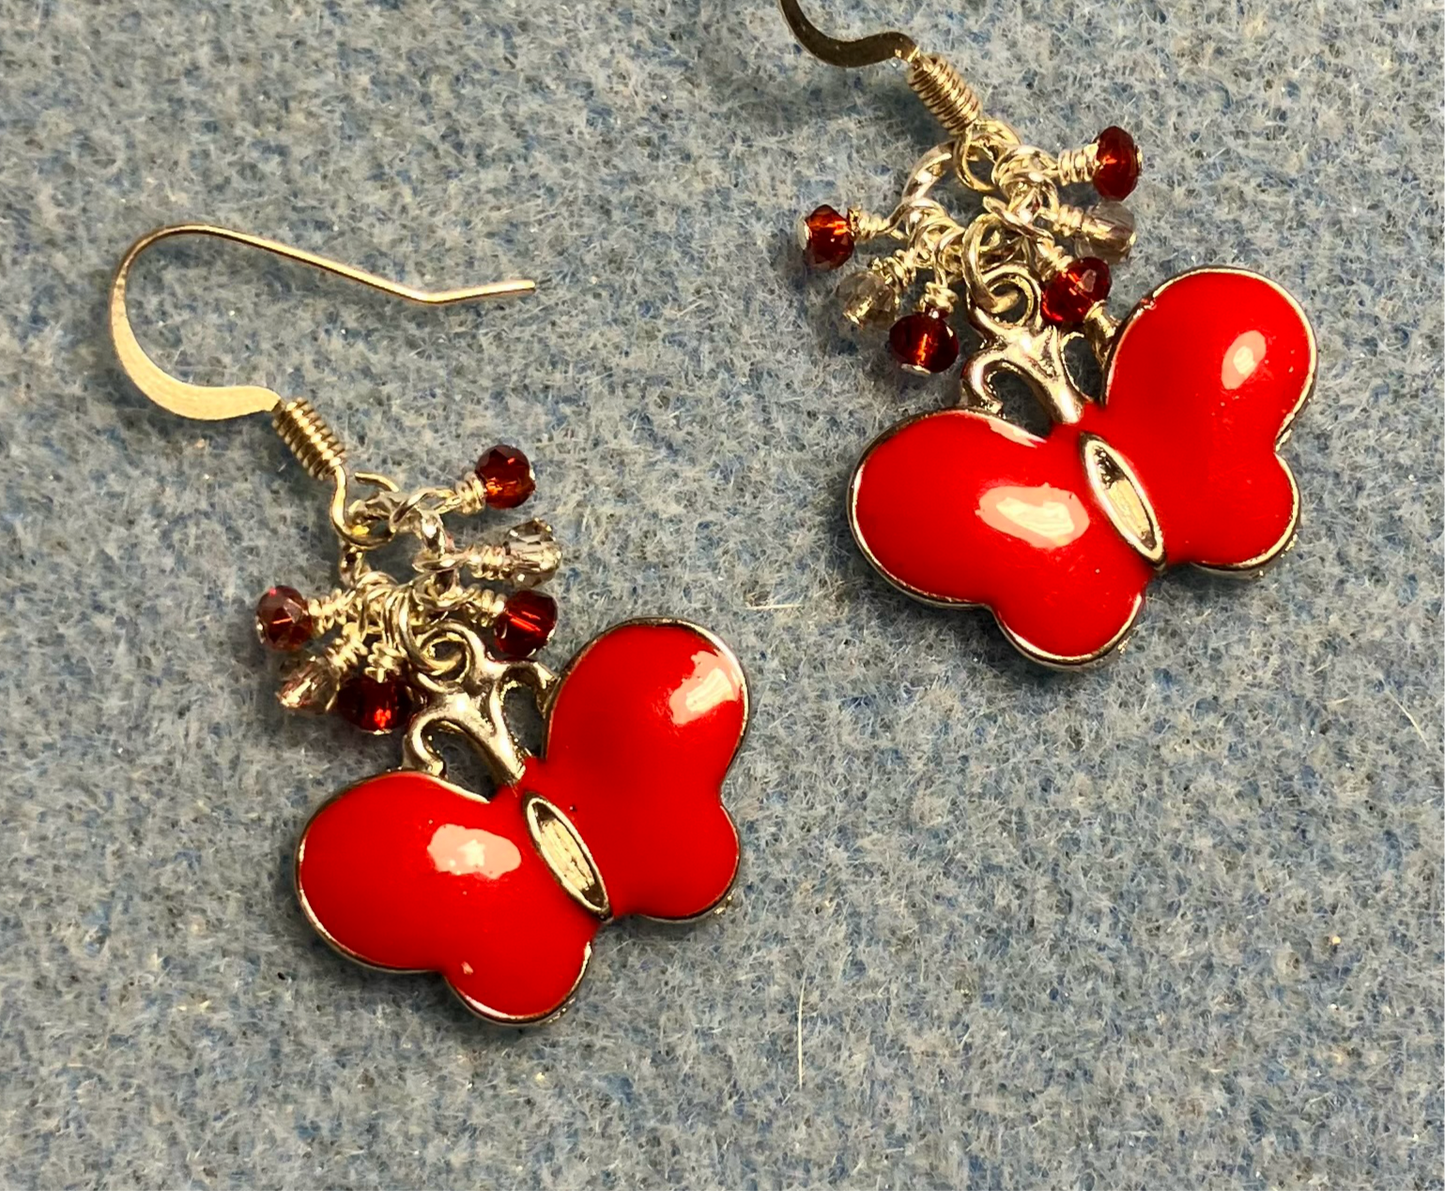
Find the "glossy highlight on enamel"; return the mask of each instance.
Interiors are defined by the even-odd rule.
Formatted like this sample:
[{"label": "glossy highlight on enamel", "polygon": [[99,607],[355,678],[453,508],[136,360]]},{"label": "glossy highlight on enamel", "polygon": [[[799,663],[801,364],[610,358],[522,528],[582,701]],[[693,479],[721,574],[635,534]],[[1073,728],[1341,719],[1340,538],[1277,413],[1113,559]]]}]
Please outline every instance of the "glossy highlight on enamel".
[{"label": "glossy highlight on enamel", "polygon": [[1089,525],[1089,516],[1080,498],[1072,493],[1045,485],[1033,488],[1002,485],[986,491],[979,500],[978,516],[993,529],[1045,549],[1053,549],[1068,545],[1084,533]]},{"label": "glossy highlight on enamel", "polygon": [[316,813],[304,833],[296,857],[297,888],[306,916],[327,941],[355,960],[392,971],[439,971],[468,1008],[493,1021],[519,1025],[548,1018],[562,1008],[585,972],[593,938],[605,920],[570,895],[529,832],[526,805],[540,797],[562,814],[577,833],[608,897],[612,918],[634,913],[667,919],[695,918],[719,904],[732,884],[740,860],[737,833],[721,801],[721,785],[745,729],[748,708],[744,676],[729,649],[705,631],[676,622],[633,622],[611,629],[584,648],[560,679],[548,709],[543,755],[528,759],[522,779],[487,799],[425,773],[400,771],[366,780],[336,796]]},{"label": "glossy highlight on enamel", "polygon": [[1041,439],[991,414],[953,409],[913,419],[887,432],[866,452],[855,473],[850,494],[851,522],[861,549],[886,577],[909,593],[934,603],[987,605],[1011,640],[1034,659],[1063,666],[1092,661],[1120,644],[1135,621],[1156,565],[1115,526],[1120,512],[1090,480],[1086,462],[1087,444],[1099,439],[1132,475],[1128,488],[1158,524],[1161,567],[1183,564],[1238,571],[1260,567],[1288,547],[1296,529],[1299,501],[1292,474],[1277,453],[1292,420],[1309,395],[1316,361],[1312,333],[1297,303],[1275,284],[1245,271],[1209,268],[1177,277],[1144,300],[1120,329],[1106,372],[1103,401],[1086,404],[1079,422],[1055,425]]}]

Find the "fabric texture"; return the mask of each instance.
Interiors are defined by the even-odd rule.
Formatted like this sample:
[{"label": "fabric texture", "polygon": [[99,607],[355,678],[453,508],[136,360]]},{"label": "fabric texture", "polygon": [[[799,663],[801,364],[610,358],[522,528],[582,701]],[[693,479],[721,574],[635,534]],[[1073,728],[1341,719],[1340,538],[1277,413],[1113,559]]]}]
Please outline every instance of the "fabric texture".
[{"label": "fabric texture", "polygon": [[[986,614],[929,609],[888,588],[850,542],[842,489],[863,446],[895,420],[952,402],[957,381],[904,382],[879,348],[843,332],[831,276],[805,270],[790,225],[820,202],[886,207],[938,130],[892,66],[842,73],[801,54],[769,1],[221,3],[217,0],[0,0],[0,715],[0,1051],[0,1182],[16,1186],[322,1186],[1169,1188],[1439,1188],[1442,1184],[1441,847],[1441,8],[1302,0],[921,4],[810,2],[817,23],[843,36],[899,26],[964,69],[993,112],[1051,151],[1119,122],[1144,146],[1137,252],[1115,275],[1114,313],[1181,269],[1213,262],[1253,267],[1289,287],[1315,320],[1319,384],[1285,452],[1303,491],[1299,545],[1257,583],[1178,573],[1158,584],[1127,651],[1086,674],[1047,673],[1016,655]],[[249,251],[196,240],[157,248],[137,269],[131,315],[158,363],[200,383],[263,383],[313,400],[349,442],[355,462],[417,485],[450,480],[496,440],[529,452],[540,484],[529,506],[566,544],[554,665],[610,623],[642,614],[688,617],[730,642],[751,680],[753,723],[725,790],[745,851],[731,908],[692,927],[625,923],[603,932],[575,1008],[547,1028],[499,1033],[473,1020],[435,977],[387,976],[350,965],[311,933],[291,890],[291,852],[308,815],[337,789],[397,763],[397,742],[281,711],[249,610],[272,582],[324,590],[333,560],[323,498],[261,419],[186,423],[131,390],[113,362],[105,318],[108,277],[130,240],[156,225],[200,219],[275,237],[422,285],[535,276],[537,296],[449,310],[416,309]]]}]

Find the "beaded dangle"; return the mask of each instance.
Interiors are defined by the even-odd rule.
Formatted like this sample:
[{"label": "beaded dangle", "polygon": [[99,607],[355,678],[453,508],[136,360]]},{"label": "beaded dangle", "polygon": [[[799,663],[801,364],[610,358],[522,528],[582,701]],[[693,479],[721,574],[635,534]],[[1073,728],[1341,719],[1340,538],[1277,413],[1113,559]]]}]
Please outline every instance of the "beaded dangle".
[{"label": "beaded dangle", "polygon": [[[888,348],[904,370],[925,376],[946,373],[963,357],[958,404],[891,428],[868,448],[854,473],[847,505],[854,536],[866,557],[891,583],[924,602],[990,608],[1009,641],[1038,662],[1067,668],[1097,660],[1122,644],[1142,610],[1147,583],[1170,566],[1185,564],[1235,574],[1254,574],[1293,544],[1300,510],[1294,478],[1278,452],[1313,386],[1314,336],[1300,306],[1277,284],[1241,269],[1198,269],[1164,283],[1120,322],[1107,312],[1112,269],[1134,245],[1135,222],[1123,203],[1141,177],[1141,154],[1131,134],[1110,126],[1087,144],[1053,155],[1026,144],[1012,127],[985,114],[977,95],[952,65],[895,31],[844,43],[823,34],[804,17],[796,0],[780,0],[798,42],[826,63],[853,68],[898,58],[909,85],[949,134],[910,170],[897,205],[886,215],[822,205],[798,223],[807,262],[826,271],[843,267],[861,247],[888,250],[839,284],[844,318],[856,328],[887,327]],[[1006,373],[1023,382],[1047,413],[1051,428],[1041,437],[1005,417],[998,382]],[[1071,348],[1086,343],[1103,374],[1097,391],[1079,376]],[[949,182],[978,205],[961,216],[942,193]],[[976,344],[965,351],[954,323],[960,310]],[[1065,199],[1088,185],[1098,200],[1086,208]]]},{"label": "beaded dangle", "polygon": [[[629,913],[667,920],[693,919],[723,905],[739,865],[739,839],[721,800],[721,784],[747,725],[748,697],[742,671],[728,647],[707,631],[678,620],[635,620],[607,629],[558,673],[534,660],[557,624],[557,604],[539,590],[558,570],[561,553],[546,523],[530,519],[470,545],[456,541],[446,519],[518,508],[536,489],[531,463],[515,446],[493,446],[457,483],[405,492],[385,475],[351,470],[346,449],[310,403],[257,386],[197,386],[172,378],[144,354],[126,312],[126,283],[137,256],[159,240],[184,234],[214,237],[276,253],[415,302],[435,305],[532,291],[532,282],[507,282],[442,292],[419,291],[273,241],[203,224],[152,231],[129,250],[115,276],[110,305],[112,335],[123,370],[150,400],[184,417],[214,420],[267,411],[278,434],[310,476],[330,486],[329,519],[339,547],[338,587],[314,598],[281,584],[265,591],[255,613],[261,643],[290,659],[278,698],[290,710],[338,713],[367,732],[401,736],[401,768],[365,780],[336,795],[312,816],[297,846],[294,875],[303,910],[321,937],[349,958],[390,971],[438,971],[469,1010],[496,1023],[527,1025],[560,1013],[581,980],[599,927]],[[459,737],[485,762],[497,786],[489,797],[448,782],[439,734]],[[543,718],[543,747],[533,754],[518,740],[504,708],[508,694],[530,694]],[[410,537],[416,543],[409,577],[399,579],[371,564],[376,550]]]}]

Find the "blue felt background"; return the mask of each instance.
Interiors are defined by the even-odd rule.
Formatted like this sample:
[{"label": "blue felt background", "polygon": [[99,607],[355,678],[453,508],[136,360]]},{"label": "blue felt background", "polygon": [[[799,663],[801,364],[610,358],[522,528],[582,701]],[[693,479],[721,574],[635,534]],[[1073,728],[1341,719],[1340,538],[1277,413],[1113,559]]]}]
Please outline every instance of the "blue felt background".
[{"label": "blue felt background", "polygon": [[[1044,674],[1016,657],[985,615],[927,611],[888,589],[850,544],[840,494],[857,452],[885,424],[949,399],[948,385],[910,385],[838,328],[831,280],[805,273],[790,242],[791,220],[822,200],[884,205],[936,131],[893,69],[841,74],[801,56],[767,0],[222,3],[217,0],[0,0],[0,756],[5,772],[0,843],[0,1182],[18,1185],[272,1185],[1420,1188],[1441,1184],[1441,19],[1438,5],[1300,0],[828,3],[816,15],[839,32],[901,25],[963,66],[995,111],[1050,150],[1123,122],[1146,147],[1139,251],[1117,278],[1115,311],[1175,271],[1211,260],[1251,265],[1282,280],[1314,314],[1322,352],[1318,390],[1289,447],[1305,499],[1299,548],[1255,585],[1182,574],[1160,584],[1128,653],[1082,677]],[[429,979],[370,975],[335,957],[307,929],[288,886],[288,855],[306,815],[336,787],[395,762],[395,744],[282,714],[248,621],[251,602],[272,581],[322,586],[331,557],[321,500],[264,423],[185,424],[126,389],[112,363],[103,316],[108,275],[128,241],[153,225],[204,216],[427,284],[536,275],[538,297],[473,309],[419,312],[238,250],[198,243],[160,250],[140,269],[132,308],[157,359],[198,381],[258,381],[316,400],[366,463],[418,484],[450,478],[495,438],[518,442],[538,460],[537,509],[567,542],[557,662],[612,620],[666,612],[706,622],[734,644],[753,680],[755,725],[728,787],[747,857],[732,912],[691,930],[625,925],[606,934],[576,1009],[545,1031],[488,1033]]]}]

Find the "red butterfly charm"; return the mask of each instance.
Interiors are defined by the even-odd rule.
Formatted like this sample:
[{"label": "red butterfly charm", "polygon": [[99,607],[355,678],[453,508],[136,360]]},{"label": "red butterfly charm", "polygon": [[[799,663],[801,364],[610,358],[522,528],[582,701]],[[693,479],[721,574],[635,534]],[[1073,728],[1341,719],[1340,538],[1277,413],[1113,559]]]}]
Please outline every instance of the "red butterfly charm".
[{"label": "red butterfly charm", "polygon": [[721,801],[721,785],[747,724],[748,700],[741,667],[724,644],[695,626],[671,622],[631,622],[611,629],[588,645],[550,689],[543,706],[546,724],[543,754],[525,759],[520,778],[485,799],[424,772],[397,771],[368,779],[332,798],[309,822],[297,851],[296,878],[303,909],[322,936],[349,957],[383,969],[439,972],[469,1009],[490,1020],[517,1025],[546,1019],[562,1008],[585,972],[594,935],[606,921],[631,914],[671,920],[692,919],[716,907],[726,896],[739,866],[739,837]]},{"label": "red butterfly charm", "polygon": [[849,495],[853,532],[865,554],[886,577],[913,596],[940,604],[988,606],[1013,644],[1036,660],[1061,666],[1091,662],[1119,645],[1136,622],[1149,580],[1169,566],[1184,564],[1231,572],[1252,572],[1282,553],[1294,539],[1300,503],[1293,476],[1277,452],[1310,392],[1315,366],[1314,336],[1299,305],[1276,284],[1243,270],[1203,269],[1173,279],[1140,303],[1116,334],[1099,402],[1083,404],[1080,418],[1038,437],[997,416],[964,408],[928,414],[892,428],[870,447],[856,469]]}]

